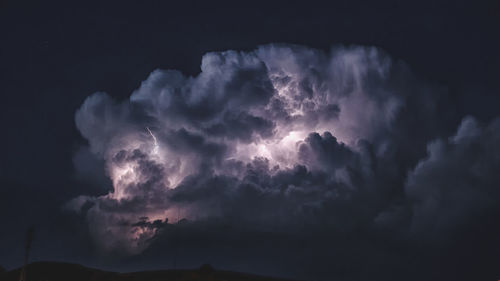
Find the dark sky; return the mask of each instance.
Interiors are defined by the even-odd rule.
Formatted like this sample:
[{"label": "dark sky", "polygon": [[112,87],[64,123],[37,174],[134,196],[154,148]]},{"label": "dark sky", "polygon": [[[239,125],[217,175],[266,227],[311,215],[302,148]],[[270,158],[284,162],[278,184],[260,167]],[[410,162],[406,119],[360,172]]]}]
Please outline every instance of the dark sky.
[{"label": "dark sky", "polygon": [[[290,3],[286,1],[197,1],[6,1],[0,5],[0,63],[2,150],[0,165],[0,265],[10,269],[22,265],[25,231],[32,224],[36,229],[32,259],[76,262],[105,269],[134,270],[172,267],[173,252],[179,252],[177,266],[193,267],[208,261],[216,267],[311,280],[383,280],[398,279],[408,273],[430,280],[499,280],[500,219],[500,179],[496,171],[500,165],[500,138],[498,69],[500,65],[500,6],[497,1],[346,1]],[[240,143],[252,143],[257,138],[273,138],[277,128],[296,122],[320,122],[325,115],[346,120],[346,111],[364,141],[355,144],[349,134],[308,131],[299,150],[297,165],[277,172],[259,162],[233,164],[243,176],[238,178],[222,159]],[[298,61],[297,88],[314,96],[322,86],[351,96],[352,84],[360,83],[377,110],[396,103],[396,117],[378,111],[372,115],[355,99],[353,103],[335,102],[300,121],[258,111],[273,100],[275,81],[267,77],[274,63],[277,70],[289,71],[279,54],[287,52]],[[148,181],[133,192],[147,190],[174,205],[203,214],[199,218],[186,211],[184,223],[151,220],[128,221],[130,215],[150,207],[161,211],[169,208],[142,194],[126,203],[104,198],[114,187],[106,172],[106,165],[124,165],[125,161],[137,162]],[[166,168],[139,151],[123,150],[108,159],[112,138],[148,133],[145,128],[152,129],[160,144],[192,156],[193,171],[174,191],[166,194],[157,190],[157,178],[168,178]],[[122,215],[122,224],[156,233],[146,246],[129,251],[104,233],[102,225],[113,224],[111,214]],[[166,106],[155,104],[155,89],[179,84],[173,91],[182,97]],[[70,211],[67,206],[77,196],[85,196],[81,214]],[[147,101],[129,101],[129,97],[145,81],[151,81],[138,96]],[[206,52],[238,51],[205,57],[206,67],[200,75],[200,65]],[[385,75],[377,74],[382,62],[389,60],[393,66]],[[185,76],[163,72],[148,76],[156,69],[175,69]],[[191,93],[200,92],[201,105],[193,105]],[[85,99],[96,92],[106,92],[108,96],[95,95],[93,102]],[[172,120],[175,124],[165,129],[160,120]],[[368,70],[360,78],[352,74],[364,67]],[[349,184],[342,184],[341,170],[348,175]],[[284,192],[289,197],[280,197],[268,190]],[[161,117],[153,117],[151,109],[158,109]],[[337,62],[336,66],[326,66],[325,61]],[[365,172],[366,160],[373,171]],[[185,77],[201,77],[195,82]],[[217,204],[221,212],[211,212]],[[332,192],[339,197],[326,199]]]}]

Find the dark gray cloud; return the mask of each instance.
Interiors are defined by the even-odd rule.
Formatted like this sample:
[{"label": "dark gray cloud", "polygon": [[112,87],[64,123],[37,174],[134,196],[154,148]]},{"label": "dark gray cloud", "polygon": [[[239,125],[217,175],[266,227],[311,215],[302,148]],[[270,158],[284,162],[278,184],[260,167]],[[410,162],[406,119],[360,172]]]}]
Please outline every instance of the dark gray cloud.
[{"label": "dark gray cloud", "polygon": [[[76,211],[87,220],[90,233],[106,254],[119,254],[132,263],[142,259],[151,261],[171,257],[175,244],[185,245],[185,265],[193,265],[205,257],[235,269],[267,273],[282,272],[291,267],[291,276],[324,278],[330,274],[356,280],[383,273],[384,280],[397,279],[410,271],[415,281],[427,276],[418,269],[432,267],[437,244],[444,252],[458,246],[472,223],[484,214],[497,212],[499,153],[500,123],[496,119],[485,125],[469,116],[462,121],[449,102],[447,90],[416,77],[403,62],[393,60],[385,52],[373,47],[334,47],[329,53],[305,47],[290,45],[267,45],[250,52],[231,51],[205,54],[199,75],[191,77],[174,70],[155,70],[126,101],[114,101],[104,93],[97,93],[87,98],[76,114],[76,125],[90,145],[81,151],[90,151],[97,160],[104,161],[106,175],[112,180],[112,191],[102,196],[82,195],[67,203],[65,207]],[[74,158],[78,170],[88,174],[93,160],[80,152]],[[226,260],[229,250],[249,254],[244,265]],[[282,260],[274,264],[284,270],[270,270],[262,262],[277,256],[279,251]],[[464,261],[450,258],[447,269]],[[398,267],[390,275],[389,265]],[[215,257],[208,253],[220,251]]]},{"label": "dark gray cloud", "polygon": [[413,213],[412,228],[421,235],[440,235],[446,237],[455,229],[495,209],[500,195],[500,175],[497,171],[500,166],[500,150],[498,146],[500,142],[500,119],[493,120],[490,124],[482,125],[472,117],[465,117],[455,134],[447,139],[438,139],[428,144],[428,155],[418,163],[408,176],[405,192],[411,204]]}]

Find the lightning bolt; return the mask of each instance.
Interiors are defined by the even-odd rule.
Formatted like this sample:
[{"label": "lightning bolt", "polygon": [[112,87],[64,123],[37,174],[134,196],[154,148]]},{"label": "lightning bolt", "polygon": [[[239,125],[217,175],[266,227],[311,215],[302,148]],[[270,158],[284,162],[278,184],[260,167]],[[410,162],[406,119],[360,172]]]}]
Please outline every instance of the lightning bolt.
[{"label": "lightning bolt", "polygon": [[158,144],[157,139],[149,128],[150,127],[146,127],[147,130],[153,139],[154,145],[153,153],[157,154],[158,152],[158,148],[159,148]]}]

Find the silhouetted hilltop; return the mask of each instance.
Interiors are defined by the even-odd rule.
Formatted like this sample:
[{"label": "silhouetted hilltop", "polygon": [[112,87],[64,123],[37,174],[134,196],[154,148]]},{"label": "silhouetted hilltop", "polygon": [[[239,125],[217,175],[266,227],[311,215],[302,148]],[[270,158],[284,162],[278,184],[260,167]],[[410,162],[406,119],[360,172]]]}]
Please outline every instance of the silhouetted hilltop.
[{"label": "silhouetted hilltop", "polygon": [[[226,271],[220,271],[215,269],[209,265],[203,265],[200,269],[186,270],[164,270],[124,273],[110,272],[89,268],[76,264],[53,262],[38,262],[27,265],[27,280],[30,281],[128,281],[203,281],[283,281],[292,281],[284,279],[265,277],[256,275]],[[18,281],[21,269],[19,268],[5,273],[0,278],[3,281]]]}]

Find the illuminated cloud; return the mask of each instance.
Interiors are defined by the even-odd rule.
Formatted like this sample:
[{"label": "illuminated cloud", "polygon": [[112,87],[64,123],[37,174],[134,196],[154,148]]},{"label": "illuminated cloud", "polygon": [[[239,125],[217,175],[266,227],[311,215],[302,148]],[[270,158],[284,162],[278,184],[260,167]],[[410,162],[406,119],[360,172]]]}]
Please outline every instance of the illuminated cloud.
[{"label": "illuminated cloud", "polygon": [[[411,231],[430,222],[419,222],[429,207],[426,190],[420,188],[421,176],[429,173],[426,147],[429,142],[452,133],[448,128],[456,122],[441,105],[448,93],[415,77],[402,62],[395,61],[379,49],[366,47],[336,47],[328,53],[304,47],[289,45],[267,45],[250,52],[231,51],[207,54],[202,58],[201,72],[192,78],[174,70],[155,70],[126,101],[114,101],[106,93],[96,93],[87,98],[76,114],[76,124],[94,156],[105,161],[106,172],[113,184],[112,191],[99,197],[80,196],[66,205],[85,215],[92,235],[105,251],[137,254],[143,251],[159,237],[167,224],[185,218],[192,223],[214,220],[233,222],[251,229],[267,229],[298,232],[304,224],[313,229],[344,231],[368,227],[401,229]],[[481,134],[465,120],[454,140],[461,143],[468,135]],[[431,159],[437,154],[434,143],[429,149]],[[414,222],[409,222],[413,211],[416,216]],[[86,165],[75,160],[81,169]]]}]

